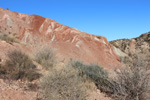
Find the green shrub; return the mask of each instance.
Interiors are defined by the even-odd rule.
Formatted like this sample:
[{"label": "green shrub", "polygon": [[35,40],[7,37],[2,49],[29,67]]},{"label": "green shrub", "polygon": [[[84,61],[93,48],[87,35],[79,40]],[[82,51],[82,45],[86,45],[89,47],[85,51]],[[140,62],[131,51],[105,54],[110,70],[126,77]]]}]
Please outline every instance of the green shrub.
[{"label": "green shrub", "polygon": [[6,34],[2,34],[4,35],[0,35],[0,39],[5,41],[9,43],[14,42],[19,42],[17,40],[12,37],[11,37]]},{"label": "green shrub", "polygon": [[87,94],[85,88],[85,86],[82,81],[81,77],[78,76],[79,73],[74,69],[70,67],[67,67],[63,68],[64,69],[58,71],[54,70],[44,77],[42,78],[41,83],[42,88],[44,96],[44,100],[87,100]]},{"label": "green shrub", "polygon": [[54,63],[54,51],[51,50],[47,48],[43,49],[40,50],[40,51],[36,53],[35,58],[37,59],[34,59],[46,69],[50,69],[48,68],[53,67]]},{"label": "green shrub", "polygon": [[150,46],[150,32],[147,33],[149,33],[145,39],[144,37],[144,41],[148,43]]},{"label": "green shrub", "polygon": [[74,68],[78,70],[80,74],[80,76],[85,76],[90,79],[96,83],[99,82],[99,79],[106,78],[108,78],[108,74],[103,68],[98,65],[93,64],[87,65],[86,65],[79,61],[70,61],[69,64],[70,65]]},{"label": "green shrub", "polygon": [[117,44],[117,40],[112,41],[108,42],[117,48],[119,48]]},{"label": "green shrub", "polygon": [[9,52],[8,55],[9,59],[7,60],[6,61],[4,66],[1,66],[0,70],[5,74],[8,78],[16,80],[21,79],[26,79],[30,81],[31,81],[40,77],[40,76],[41,75],[36,72],[35,71],[36,66],[35,66],[30,58],[25,54],[20,51],[14,50],[16,51]]},{"label": "green shrub", "polygon": [[32,70],[31,70],[25,75],[27,76],[25,76],[27,80],[32,81],[40,78],[41,76],[42,75]]}]

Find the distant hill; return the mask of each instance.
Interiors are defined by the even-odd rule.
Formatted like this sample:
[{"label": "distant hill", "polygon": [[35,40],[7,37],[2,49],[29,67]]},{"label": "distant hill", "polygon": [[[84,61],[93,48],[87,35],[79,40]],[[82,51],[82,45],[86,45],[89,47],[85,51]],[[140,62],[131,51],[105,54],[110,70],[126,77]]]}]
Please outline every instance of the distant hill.
[{"label": "distant hill", "polygon": [[128,62],[130,58],[130,61],[136,58],[137,57],[138,57],[146,62],[149,62],[150,60],[150,32],[147,33],[143,34],[138,37],[130,39],[121,39],[109,42],[111,43],[111,44],[117,48],[118,48],[122,51],[127,54],[129,58],[127,62]]}]

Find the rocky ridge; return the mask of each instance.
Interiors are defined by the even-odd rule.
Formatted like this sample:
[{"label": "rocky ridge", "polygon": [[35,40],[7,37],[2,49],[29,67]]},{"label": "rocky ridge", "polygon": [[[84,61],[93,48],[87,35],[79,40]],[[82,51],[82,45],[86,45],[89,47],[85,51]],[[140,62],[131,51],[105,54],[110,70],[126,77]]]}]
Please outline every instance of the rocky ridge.
[{"label": "rocky ridge", "polygon": [[128,63],[133,61],[132,60],[136,59],[138,56],[140,59],[144,59],[144,62],[147,63],[150,61],[150,32],[147,33],[145,33],[141,35],[138,37],[130,39],[121,39],[109,42],[111,43],[111,44],[115,46],[115,48],[117,48],[122,51],[125,55],[124,54],[123,58],[125,57],[128,58],[124,60],[128,60],[124,62]]}]

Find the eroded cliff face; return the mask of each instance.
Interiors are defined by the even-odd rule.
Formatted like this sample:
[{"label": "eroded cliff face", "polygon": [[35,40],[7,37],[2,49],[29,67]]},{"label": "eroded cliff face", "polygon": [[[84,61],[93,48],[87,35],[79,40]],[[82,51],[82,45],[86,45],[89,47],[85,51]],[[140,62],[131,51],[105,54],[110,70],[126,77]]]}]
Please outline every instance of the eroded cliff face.
[{"label": "eroded cliff face", "polygon": [[[85,63],[94,63],[98,64],[103,67],[111,70],[119,67],[120,65],[120,58],[114,53],[112,45],[109,43],[105,37],[103,37],[92,35],[86,33],[70,27],[60,24],[57,22],[53,20],[36,15],[28,15],[14,12],[7,10],[1,9],[0,7],[0,28],[1,34],[7,34],[12,37],[17,39],[19,41],[18,45],[23,45],[27,48],[31,50],[28,51],[33,54],[41,48],[45,47],[47,46],[51,48],[55,48],[57,57],[60,61],[67,61],[71,58],[75,60],[80,60],[84,62]],[[2,53],[3,49],[4,48],[0,48],[0,53]],[[0,41],[0,44],[2,44],[2,41]],[[9,45],[14,45],[12,44],[11,44]]]}]

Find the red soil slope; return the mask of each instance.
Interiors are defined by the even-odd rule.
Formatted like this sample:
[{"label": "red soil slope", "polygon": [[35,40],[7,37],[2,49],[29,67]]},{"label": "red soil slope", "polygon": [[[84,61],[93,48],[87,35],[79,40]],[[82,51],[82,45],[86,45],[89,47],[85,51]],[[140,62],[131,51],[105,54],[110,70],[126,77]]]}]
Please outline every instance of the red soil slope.
[{"label": "red soil slope", "polygon": [[[71,58],[75,60],[80,60],[84,62],[85,63],[94,63],[98,64],[107,69],[111,69],[118,68],[120,65],[120,60],[118,56],[114,53],[112,46],[107,40],[105,37],[103,37],[92,35],[86,33],[70,27],[60,24],[57,22],[53,20],[36,15],[28,15],[14,12],[0,8],[0,31],[7,34],[14,36],[14,37],[19,39],[20,43],[20,45],[23,44],[27,46],[28,46],[33,53],[39,49],[40,48],[48,46],[48,47],[55,48],[57,57],[58,57],[60,61],[67,61]],[[0,54],[2,50],[3,52],[3,47],[2,49],[0,45]]]}]

